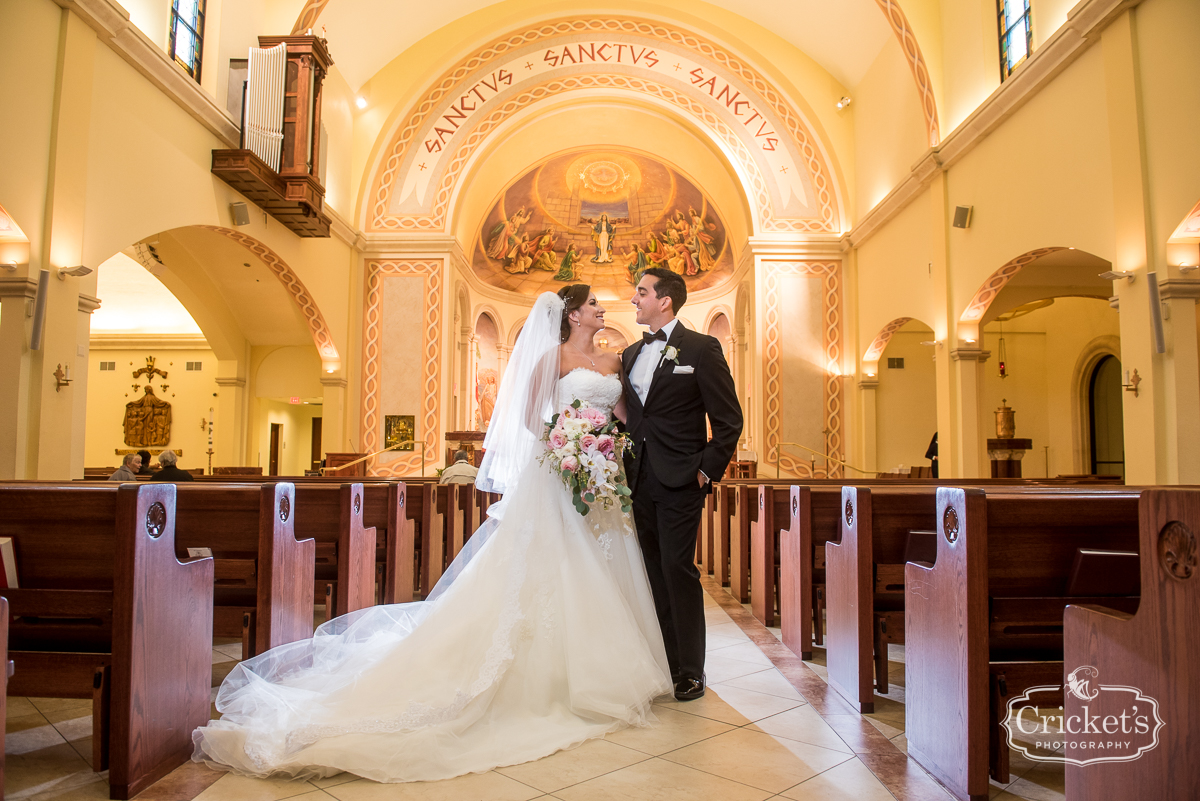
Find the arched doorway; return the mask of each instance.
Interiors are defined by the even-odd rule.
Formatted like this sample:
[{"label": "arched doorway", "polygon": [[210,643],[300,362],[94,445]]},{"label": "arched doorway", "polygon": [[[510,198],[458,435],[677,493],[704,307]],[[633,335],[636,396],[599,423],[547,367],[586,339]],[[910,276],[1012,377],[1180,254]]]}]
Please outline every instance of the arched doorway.
[{"label": "arched doorway", "polygon": [[1124,453],[1121,367],[1120,362],[1114,355],[1104,356],[1095,366],[1089,378],[1088,398],[1090,448],[1090,472],[1095,475],[1107,475],[1124,476]]}]

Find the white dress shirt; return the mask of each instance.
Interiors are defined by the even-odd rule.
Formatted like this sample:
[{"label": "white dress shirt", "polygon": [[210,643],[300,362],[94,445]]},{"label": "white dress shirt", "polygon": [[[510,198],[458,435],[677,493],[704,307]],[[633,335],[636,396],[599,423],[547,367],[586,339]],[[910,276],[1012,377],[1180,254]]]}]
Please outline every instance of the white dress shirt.
[{"label": "white dress shirt", "polygon": [[[660,360],[667,343],[665,340],[653,340],[642,347],[630,372],[629,379],[640,400],[644,404],[653,379],[654,373],[659,365]],[[673,319],[665,325],[661,329],[669,339],[679,319]]]}]

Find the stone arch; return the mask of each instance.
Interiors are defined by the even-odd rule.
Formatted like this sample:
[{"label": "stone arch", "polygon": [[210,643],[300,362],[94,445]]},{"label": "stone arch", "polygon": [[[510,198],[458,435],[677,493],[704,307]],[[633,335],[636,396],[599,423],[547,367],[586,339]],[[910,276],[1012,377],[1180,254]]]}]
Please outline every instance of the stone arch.
[{"label": "stone arch", "polygon": [[977,324],[982,321],[992,303],[1003,288],[1026,266],[1046,255],[1067,249],[1061,246],[1053,246],[1029,251],[1007,262],[984,281],[965,308],[960,318],[960,322]]},{"label": "stone arch", "polygon": [[911,317],[898,317],[889,322],[877,333],[864,353],[862,359],[864,366],[864,370],[868,370],[867,365],[877,363],[892,337],[901,328],[915,318]]},{"label": "stone arch", "polygon": [[[799,110],[751,67],[700,35],[649,21],[626,19],[593,19],[550,22],[510,35],[474,52],[445,73],[441,81],[418,101],[394,116],[394,122],[379,141],[389,143],[377,153],[363,186],[361,226],[366,230],[385,231],[446,230],[458,180],[489,135],[516,112],[569,91],[634,96],[690,120],[718,146],[737,174],[755,209],[754,229],[763,232],[838,232],[844,214],[841,190],[824,145]],[[701,103],[683,88],[639,74],[607,72],[561,75],[520,83],[489,111],[469,96],[472,85],[463,82],[483,66],[498,62],[525,47],[585,35],[640,37],[660,48],[670,46],[705,65],[717,65],[753,95],[749,95],[781,130],[760,126],[753,135],[759,150],[747,147],[741,118],[736,127],[726,124],[721,116],[752,111],[755,106],[727,84],[720,104]],[[774,176],[774,160],[806,187],[801,196],[781,193],[790,180]],[[781,210],[794,204],[814,210],[811,217],[787,217]],[[448,103],[454,118],[439,128],[450,112],[437,116]],[[464,90],[462,109],[449,101]],[[459,125],[458,119],[477,108],[482,110]],[[441,132],[417,141],[429,130]],[[715,83],[708,94],[717,97]],[[512,83],[514,75],[501,70]]]},{"label": "stone arch", "polygon": [[243,246],[265,264],[270,271],[280,282],[296,304],[304,317],[325,371],[331,374],[341,367],[341,360],[330,331],[320,310],[313,297],[293,270],[269,247],[255,238],[235,230],[218,226],[200,225],[200,229],[212,231],[228,238]]}]

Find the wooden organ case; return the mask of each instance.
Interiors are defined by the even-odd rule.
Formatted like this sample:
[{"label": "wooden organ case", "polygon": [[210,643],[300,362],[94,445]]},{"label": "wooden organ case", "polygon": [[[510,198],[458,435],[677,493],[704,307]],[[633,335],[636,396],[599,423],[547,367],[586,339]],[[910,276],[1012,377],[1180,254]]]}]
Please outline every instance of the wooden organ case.
[{"label": "wooden organ case", "polygon": [[259,46],[265,50],[282,46],[286,47],[286,66],[261,81],[254,81],[254,67],[243,102],[241,148],[212,151],[212,172],[301,237],[329,237],[331,220],[324,210],[324,188],[320,181],[322,83],[332,62],[325,39],[310,35],[297,36],[259,36]]}]

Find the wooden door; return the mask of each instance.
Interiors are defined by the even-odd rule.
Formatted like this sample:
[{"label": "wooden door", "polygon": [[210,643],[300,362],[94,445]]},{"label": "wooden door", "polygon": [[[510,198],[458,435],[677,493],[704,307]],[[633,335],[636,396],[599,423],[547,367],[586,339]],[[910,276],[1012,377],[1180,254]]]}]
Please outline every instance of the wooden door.
[{"label": "wooden door", "polygon": [[269,475],[278,477],[279,473],[280,456],[282,436],[282,424],[276,423],[272,423],[270,427]]},{"label": "wooden door", "polygon": [[317,470],[321,467],[322,453],[322,417],[314,417],[312,420],[311,443],[310,470]]}]

